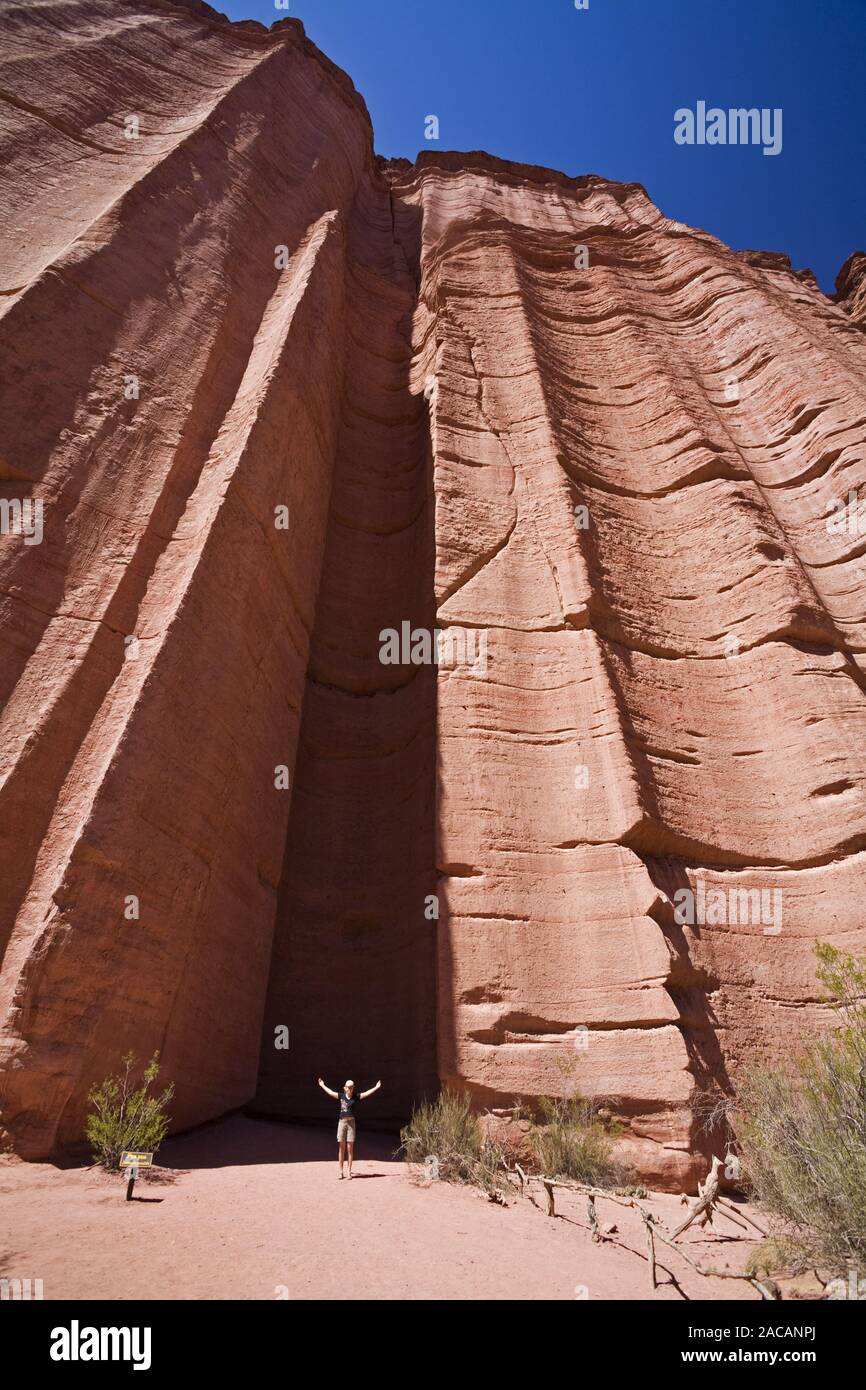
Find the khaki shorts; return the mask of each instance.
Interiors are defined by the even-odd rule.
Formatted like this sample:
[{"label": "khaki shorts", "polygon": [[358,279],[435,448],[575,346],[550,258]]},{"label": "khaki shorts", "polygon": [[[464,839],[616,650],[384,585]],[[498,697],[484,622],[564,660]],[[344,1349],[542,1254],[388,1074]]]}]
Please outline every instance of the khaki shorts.
[{"label": "khaki shorts", "polygon": [[337,1131],[337,1138],[338,1142],[343,1142],[354,1143],[356,1132],[356,1122],[354,1117],[341,1117],[338,1122]]}]

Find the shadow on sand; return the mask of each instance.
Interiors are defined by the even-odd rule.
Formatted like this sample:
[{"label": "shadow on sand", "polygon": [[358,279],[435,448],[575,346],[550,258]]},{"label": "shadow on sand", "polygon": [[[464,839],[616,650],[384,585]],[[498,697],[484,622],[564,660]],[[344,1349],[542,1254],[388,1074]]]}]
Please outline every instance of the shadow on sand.
[{"label": "shadow on sand", "polygon": [[[241,1114],[236,1115],[204,1125],[166,1141],[160,1150],[159,1163],[162,1168],[191,1170],[240,1166],[296,1163],[337,1162],[336,1123],[321,1127],[258,1119]],[[355,1153],[356,1160],[396,1161],[395,1156],[400,1141],[396,1134],[365,1130],[359,1127]],[[358,1174],[354,1177],[386,1175]]]}]

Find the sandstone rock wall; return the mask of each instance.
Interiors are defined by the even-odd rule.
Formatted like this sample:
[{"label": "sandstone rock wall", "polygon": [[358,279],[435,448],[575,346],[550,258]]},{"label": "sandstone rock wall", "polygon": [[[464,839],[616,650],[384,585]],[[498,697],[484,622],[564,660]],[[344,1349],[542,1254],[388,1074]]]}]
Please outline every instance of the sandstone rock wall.
[{"label": "sandstone rock wall", "polygon": [[[0,324],[4,487],[44,499],[44,541],[30,547],[12,535],[3,539],[3,695],[0,809],[2,908],[3,1117],[23,1152],[43,1152],[80,1134],[86,1089],[129,1047],[147,1055],[157,1046],[178,1086],[177,1123],[186,1125],[247,1101],[256,1087],[261,1022],[291,795],[275,786],[275,767],[294,767],[340,421],[346,314],[346,211],[371,160],[369,128],[362,103],[291,26],[269,40],[174,7],[88,3],[4,8],[3,86],[23,95],[4,107],[4,163],[19,198],[15,227],[7,227],[2,264],[13,267]],[[140,119],[139,139],[125,139],[127,115]],[[139,920],[124,917],[130,894],[139,899]],[[289,530],[274,526],[278,506],[288,507]]]},{"label": "sandstone rock wall", "polygon": [[[863,555],[859,537],[827,532],[834,501],[862,482],[866,341],[785,259],[735,255],[713,238],[663,219],[640,188],[554,177],[488,160],[429,156],[393,175],[395,192],[424,211],[423,279],[415,332],[436,371],[433,424],[438,619],[487,633],[487,678],[452,669],[438,676],[439,870],[448,910],[440,932],[440,1073],[495,1107],[516,1093],[562,1092],[564,1081],[611,1096],[631,1121],[630,1152],[648,1173],[673,1183],[694,1181],[694,1154],[704,1146],[695,1093],[729,1092],[741,1059],[780,1055],[820,1024],[811,948],[816,937],[863,949],[855,894],[864,869]],[[740,910],[693,926],[675,920],[678,890],[704,885]],[[745,912],[757,889],[769,894],[770,914]],[[575,247],[588,248],[590,268],[575,270]]]},{"label": "sandstone rock wall", "polygon": [[[79,1137],[89,1088],[127,1051],[161,1050],[179,1128],[251,1101],[260,1114],[323,1115],[315,1076],[384,1083],[370,1116],[391,1123],[443,1079],[494,1108],[543,1093],[605,1095],[628,1123],[628,1154],[653,1181],[690,1186],[709,1141],[696,1116],[751,1057],[781,1055],[827,1019],[814,985],[813,941],[864,948],[857,893],[866,852],[863,531],[826,522],[863,480],[866,360],[859,258],[848,262],[835,304],[780,255],[732,252],[711,236],[664,218],[641,187],[508,164],[486,155],[424,153],[415,164],[374,158],[368,114],[350,82],[305,39],[299,23],[230,25],[204,4],[60,0],[33,7],[2,3],[3,296],[0,300],[0,486],[3,498],[43,501],[43,543],[0,535],[0,1112],[9,1143],[39,1157]],[[382,664],[382,631],[444,633],[441,664]],[[685,888],[711,907],[702,922],[677,921]]]}]

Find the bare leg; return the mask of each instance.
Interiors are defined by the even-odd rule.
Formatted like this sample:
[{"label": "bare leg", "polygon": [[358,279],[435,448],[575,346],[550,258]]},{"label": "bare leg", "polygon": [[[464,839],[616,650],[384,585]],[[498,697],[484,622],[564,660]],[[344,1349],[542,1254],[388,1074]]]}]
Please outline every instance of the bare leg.
[{"label": "bare leg", "polygon": [[[345,1141],[339,1141],[338,1147],[339,1149],[339,1175],[341,1179],[343,1176],[343,1166],[344,1162],[346,1145],[345,1146]],[[350,1172],[351,1170],[351,1156],[350,1158]]]},{"label": "bare leg", "polygon": [[352,1176],[352,1168],[353,1158],[354,1142],[349,1140],[347,1147],[348,1147],[348,1175],[350,1179]]}]

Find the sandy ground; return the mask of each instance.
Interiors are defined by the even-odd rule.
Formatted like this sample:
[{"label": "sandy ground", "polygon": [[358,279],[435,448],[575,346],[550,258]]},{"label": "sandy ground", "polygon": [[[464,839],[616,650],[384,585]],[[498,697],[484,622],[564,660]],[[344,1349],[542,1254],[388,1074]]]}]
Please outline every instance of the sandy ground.
[{"label": "sandy ground", "polygon": [[[393,1159],[394,1140],[360,1131],[354,1180],[339,1182],[331,1132],[232,1117],[165,1143],[154,1181],[136,1185],[136,1201],[126,1203],[124,1181],[92,1169],[26,1164],[9,1157],[0,1158],[0,1276],[43,1279],[45,1299],[198,1299],[575,1300],[643,1299],[649,1296],[643,1228],[636,1213],[600,1202],[600,1221],[617,1223],[619,1244],[592,1244],[583,1201],[559,1194],[555,1221],[523,1200],[503,1209],[470,1191],[437,1182],[424,1186],[412,1180],[405,1165]],[[757,1298],[753,1288],[739,1281],[700,1278],[674,1253],[661,1252],[658,1299]],[[688,1233],[682,1239],[693,1258],[720,1269],[742,1270],[749,1247],[734,1225],[722,1219],[714,1236]],[[684,1212],[677,1198],[659,1194],[645,1203],[672,1228]]]}]

